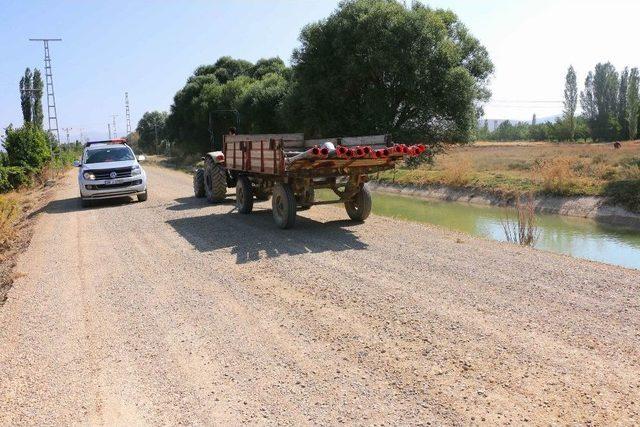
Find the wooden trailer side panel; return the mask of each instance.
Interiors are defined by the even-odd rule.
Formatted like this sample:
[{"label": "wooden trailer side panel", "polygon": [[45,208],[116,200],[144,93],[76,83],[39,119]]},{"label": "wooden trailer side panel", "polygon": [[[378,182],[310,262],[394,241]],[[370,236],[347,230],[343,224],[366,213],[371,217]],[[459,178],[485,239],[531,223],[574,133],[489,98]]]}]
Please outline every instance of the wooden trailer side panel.
[{"label": "wooden trailer side panel", "polygon": [[231,170],[235,170],[256,173],[260,173],[272,175],[279,175],[284,173],[284,163],[282,147],[285,143],[294,143],[303,144],[303,139],[291,139],[287,140],[283,138],[262,138],[266,136],[280,137],[279,136],[287,137],[290,135],[233,135],[225,137],[224,146],[224,151],[226,162],[226,167]]}]

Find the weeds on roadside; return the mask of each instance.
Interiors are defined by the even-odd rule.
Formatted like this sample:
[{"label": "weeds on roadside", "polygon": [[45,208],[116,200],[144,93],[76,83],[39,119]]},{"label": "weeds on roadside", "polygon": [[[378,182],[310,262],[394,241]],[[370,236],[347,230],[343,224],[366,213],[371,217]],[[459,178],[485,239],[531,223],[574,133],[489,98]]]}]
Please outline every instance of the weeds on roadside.
[{"label": "weeds on roadside", "polygon": [[539,234],[539,232],[536,221],[534,195],[530,192],[525,196],[517,195],[515,201],[515,218],[510,216],[509,209],[505,213],[505,218],[500,221],[503,228],[507,242],[515,243],[525,246],[534,246]]},{"label": "weeds on roadside", "polygon": [[18,200],[10,195],[0,195],[0,252],[7,248],[10,241],[15,235],[15,223],[19,213],[19,207]]}]

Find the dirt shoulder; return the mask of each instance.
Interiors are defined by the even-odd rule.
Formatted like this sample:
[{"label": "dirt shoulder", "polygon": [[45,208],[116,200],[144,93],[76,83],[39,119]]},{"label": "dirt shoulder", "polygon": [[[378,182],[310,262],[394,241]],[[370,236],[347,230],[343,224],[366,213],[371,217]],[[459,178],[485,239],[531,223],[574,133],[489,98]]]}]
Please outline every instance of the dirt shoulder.
[{"label": "dirt shoulder", "polygon": [[44,206],[50,201],[56,190],[54,185],[51,186],[39,186],[36,188],[32,188],[14,193],[9,196],[4,195],[0,195],[0,197],[10,197],[16,201],[19,211],[17,220],[13,224],[10,237],[6,247],[0,249],[0,308],[6,300],[6,296],[13,282],[20,275],[13,272],[18,256],[28,248],[38,216]]}]

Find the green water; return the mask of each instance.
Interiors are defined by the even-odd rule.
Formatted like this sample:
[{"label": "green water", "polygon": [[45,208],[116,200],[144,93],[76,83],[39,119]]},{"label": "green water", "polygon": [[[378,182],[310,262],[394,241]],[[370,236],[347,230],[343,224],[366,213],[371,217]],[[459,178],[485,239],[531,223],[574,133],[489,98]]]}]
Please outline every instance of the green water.
[{"label": "green water", "polygon": [[[586,259],[633,268],[640,269],[640,232],[603,224],[587,219],[545,214],[537,214],[537,223],[540,232],[534,247]],[[506,241],[501,221],[506,217],[504,208],[477,206],[464,203],[420,200],[416,198],[380,193],[373,193],[373,213],[384,216],[433,224],[474,235],[501,241]]]}]

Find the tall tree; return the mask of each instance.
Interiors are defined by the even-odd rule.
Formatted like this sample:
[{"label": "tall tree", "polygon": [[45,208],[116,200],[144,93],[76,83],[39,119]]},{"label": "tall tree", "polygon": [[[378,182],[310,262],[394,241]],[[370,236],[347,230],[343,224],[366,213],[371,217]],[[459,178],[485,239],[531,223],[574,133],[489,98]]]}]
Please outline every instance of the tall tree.
[{"label": "tall tree", "polygon": [[294,77],[291,116],[296,118],[309,136],[352,135],[390,132],[399,140],[466,141],[474,134],[480,110],[476,106],[489,99],[488,78],[494,70],[487,51],[452,11],[429,8],[416,1],[409,8],[394,0],[345,0],[340,2],[335,12],[326,19],[303,27],[300,37],[301,46],[293,52]]},{"label": "tall tree", "polygon": [[620,75],[620,80],[618,93],[617,114],[618,121],[621,128],[619,138],[624,140],[628,139],[629,133],[628,129],[627,108],[627,96],[628,88],[629,70],[627,66]]},{"label": "tall tree", "polygon": [[37,127],[42,128],[43,124],[43,110],[42,105],[43,87],[43,83],[39,69],[35,69],[33,75],[33,79],[32,86],[33,90],[32,95],[32,121]]},{"label": "tall tree", "polygon": [[594,140],[602,140],[609,141],[618,137],[620,130],[620,126],[617,115],[619,84],[618,74],[611,63],[600,63],[596,65],[594,72],[589,72],[585,82],[585,88],[581,95],[581,104],[587,120],[591,135]]},{"label": "tall tree", "polygon": [[31,123],[32,119],[32,94],[31,90],[33,89],[32,74],[30,68],[26,68],[24,75],[20,80],[19,85],[20,92],[21,106],[23,118],[25,124]]},{"label": "tall tree", "polygon": [[630,70],[627,92],[627,101],[626,105],[627,109],[626,115],[628,122],[629,138],[634,141],[637,136],[638,124],[638,120],[640,112],[640,95],[639,91],[640,79],[638,68],[634,68]]},{"label": "tall tree", "polygon": [[564,118],[568,126],[571,140],[573,141],[575,136],[575,114],[577,106],[578,97],[577,80],[575,70],[571,64],[568,69],[565,79],[564,100],[564,110],[563,112]]}]

